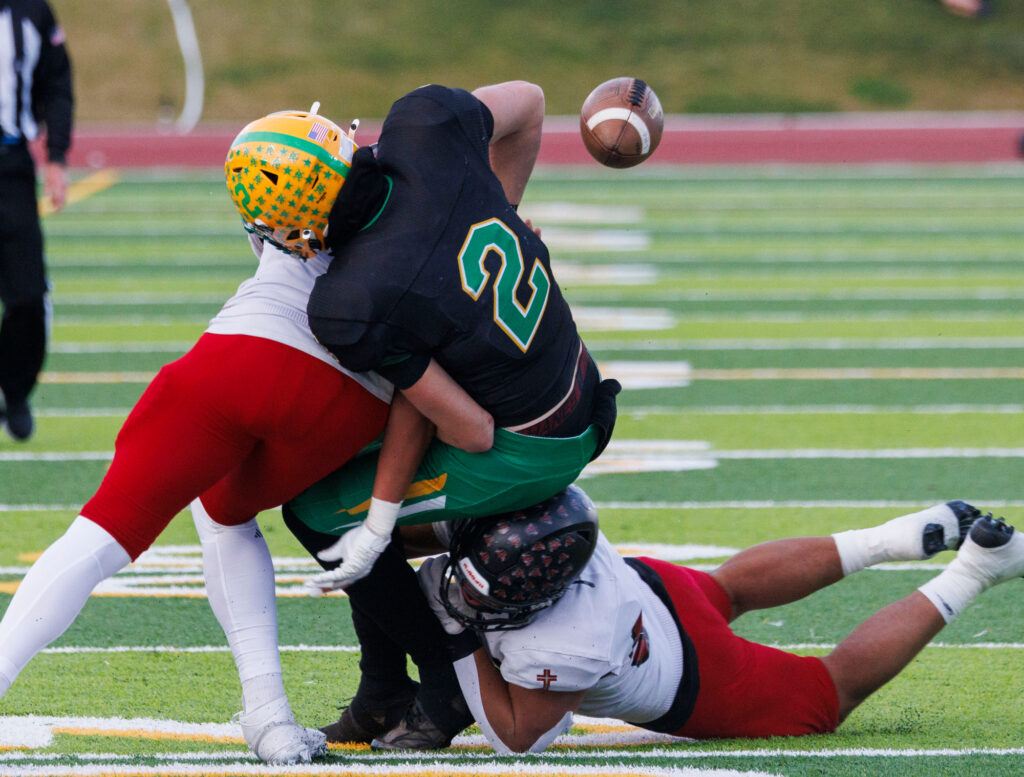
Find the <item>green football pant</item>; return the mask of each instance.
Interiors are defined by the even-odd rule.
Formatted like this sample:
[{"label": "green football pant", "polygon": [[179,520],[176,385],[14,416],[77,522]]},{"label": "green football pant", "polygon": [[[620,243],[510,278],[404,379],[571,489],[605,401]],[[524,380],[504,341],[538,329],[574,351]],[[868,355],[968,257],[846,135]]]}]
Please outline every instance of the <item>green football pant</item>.
[{"label": "green football pant", "polygon": [[[397,524],[402,525],[493,515],[531,506],[556,494],[575,481],[594,454],[600,435],[600,428],[592,424],[582,435],[569,438],[553,438],[522,435],[503,429],[495,430],[493,447],[484,453],[468,453],[435,439],[428,448],[401,507]],[[363,453],[287,503],[297,518],[311,529],[323,533],[340,535],[367,516],[380,448]]]}]

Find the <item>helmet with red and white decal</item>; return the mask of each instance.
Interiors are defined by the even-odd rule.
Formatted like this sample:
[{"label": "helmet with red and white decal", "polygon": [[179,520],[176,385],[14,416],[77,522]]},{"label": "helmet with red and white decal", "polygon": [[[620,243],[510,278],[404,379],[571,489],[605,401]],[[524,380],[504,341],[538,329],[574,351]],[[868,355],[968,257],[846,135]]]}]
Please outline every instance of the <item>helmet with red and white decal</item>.
[{"label": "helmet with red and white decal", "polygon": [[[554,604],[577,578],[592,555],[598,539],[598,521],[596,508],[583,490],[573,485],[551,498],[526,509],[481,519],[468,519],[458,522],[452,532],[448,563],[442,576],[439,597],[452,617],[464,625],[482,631],[520,628],[527,624],[536,613]],[[471,608],[472,614],[452,604],[448,592],[452,585],[459,586],[463,601]]]}]

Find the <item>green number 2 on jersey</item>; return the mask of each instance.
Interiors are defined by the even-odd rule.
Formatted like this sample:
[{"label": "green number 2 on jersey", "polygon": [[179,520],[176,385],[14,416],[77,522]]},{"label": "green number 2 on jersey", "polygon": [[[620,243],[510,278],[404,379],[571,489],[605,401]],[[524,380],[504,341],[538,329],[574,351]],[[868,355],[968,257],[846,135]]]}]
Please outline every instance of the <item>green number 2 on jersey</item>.
[{"label": "green number 2 on jersey", "polygon": [[501,266],[494,281],[494,320],[523,352],[527,350],[540,324],[548,299],[551,282],[545,269],[538,259],[534,259],[528,282],[533,291],[528,305],[522,307],[515,293],[525,272],[525,264],[518,238],[512,230],[497,218],[471,226],[458,257],[463,290],[475,300],[479,298],[491,275],[484,267],[484,259],[493,250],[501,259]]}]

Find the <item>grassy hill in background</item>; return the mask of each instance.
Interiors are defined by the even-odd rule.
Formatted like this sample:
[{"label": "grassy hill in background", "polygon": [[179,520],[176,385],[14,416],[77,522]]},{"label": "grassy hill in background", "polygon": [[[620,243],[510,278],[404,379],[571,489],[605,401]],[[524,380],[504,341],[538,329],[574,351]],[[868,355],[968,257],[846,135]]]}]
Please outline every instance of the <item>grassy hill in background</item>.
[{"label": "grassy hill in background", "polygon": [[[995,13],[986,20],[965,20],[947,13],[937,0],[649,0],[640,3],[593,0],[361,0],[190,0],[207,76],[203,121],[237,121],[282,108],[305,108],[315,99],[336,119],[383,117],[394,98],[423,83],[437,82],[468,87],[511,78],[533,79],[546,89],[549,114],[575,114],[590,88],[611,77],[631,74],[649,81],[670,113],[798,112],[882,110],[1024,110],[1024,2],[995,0]],[[75,66],[79,122],[154,122],[180,113],[184,92],[184,70],[166,0],[51,0],[67,34]]]}]

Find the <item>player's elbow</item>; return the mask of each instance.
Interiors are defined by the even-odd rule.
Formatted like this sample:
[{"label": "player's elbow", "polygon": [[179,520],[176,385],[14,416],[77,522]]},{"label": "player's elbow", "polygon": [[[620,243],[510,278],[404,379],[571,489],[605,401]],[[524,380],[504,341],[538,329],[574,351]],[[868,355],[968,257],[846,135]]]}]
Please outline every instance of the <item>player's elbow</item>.
[{"label": "player's elbow", "polygon": [[483,453],[493,448],[494,432],[494,426],[493,417],[481,408],[477,408],[477,412],[473,413],[470,418],[460,417],[456,423],[437,424],[436,437],[446,444],[469,453]]},{"label": "player's elbow", "polygon": [[544,91],[539,85],[524,81],[517,81],[515,84],[520,96],[524,128],[534,128],[539,129],[543,124],[546,109]]},{"label": "player's elbow", "polygon": [[494,423],[493,418],[489,413],[483,412],[465,432],[464,444],[460,447],[470,453],[483,453],[493,448],[494,434]]},{"label": "player's elbow", "polygon": [[498,736],[510,752],[518,753],[537,752],[543,748],[539,743],[543,736],[548,732],[529,725],[523,726],[521,725],[512,730],[498,732]]},{"label": "player's elbow", "polygon": [[525,112],[532,116],[542,119],[545,111],[545,96],[542,87],[537,84],[522,80],[512,82],[512,83],[520,96]]}]

